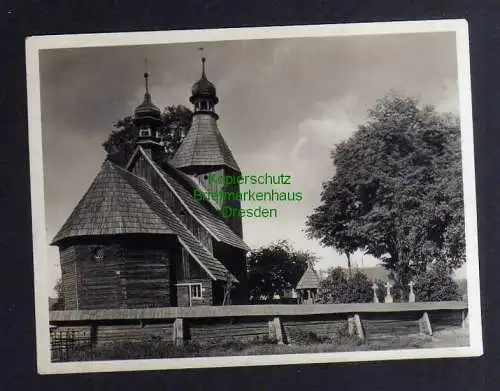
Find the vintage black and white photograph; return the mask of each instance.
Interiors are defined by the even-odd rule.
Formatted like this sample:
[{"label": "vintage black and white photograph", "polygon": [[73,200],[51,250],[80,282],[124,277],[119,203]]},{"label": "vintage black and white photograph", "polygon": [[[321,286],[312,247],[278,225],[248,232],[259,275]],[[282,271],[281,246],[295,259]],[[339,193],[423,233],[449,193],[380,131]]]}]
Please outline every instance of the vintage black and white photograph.
[{"label": "vintage black and white photograph", "polygon": [[27,64],[38,370],[42,374],[59,373],[265,365],[476,356],[482,354],[473,139],[467,23],[461,20],[435,21],[30,37],[27,41]]}]

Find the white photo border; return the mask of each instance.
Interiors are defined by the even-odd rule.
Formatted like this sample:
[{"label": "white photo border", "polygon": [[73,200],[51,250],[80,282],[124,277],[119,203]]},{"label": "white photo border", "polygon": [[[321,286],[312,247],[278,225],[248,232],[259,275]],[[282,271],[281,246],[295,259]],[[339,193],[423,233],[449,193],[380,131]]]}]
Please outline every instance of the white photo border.
[{"label": "white photo border", "polygon": [[[451,20],[416,21],[326,25],[195,30],[181,30],[158,32],[137,32],[41,36],[27,37],[26,43],[27,84],[29,125],[29,153],[31,184],[31,195],[36,325],[37,365],[39,374],[134,371],[200,368],[279,365],[412,359],[482,356],[483,352],[479,273],[475,171],[468,27],[467,20]],[[59,363],[51,363],[50,350],[48,291],[48,262],[45,249],[46,245],[42,140],[39,50],[49,49],[148,45],[178,43],[290,38],[429,33],[430,32],[456,32],[456,37],[463,177],[468,293],[469,329],[470,345],[466,347],[375,351],[298,354],[214,357],[128,360]]]}]

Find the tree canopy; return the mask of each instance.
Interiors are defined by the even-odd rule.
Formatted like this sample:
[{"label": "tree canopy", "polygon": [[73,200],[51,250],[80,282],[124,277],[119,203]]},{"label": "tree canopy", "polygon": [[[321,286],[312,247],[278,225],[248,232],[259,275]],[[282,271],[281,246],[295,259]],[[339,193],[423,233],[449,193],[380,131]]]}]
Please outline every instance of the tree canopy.
[{"label": "tree canopy", "polygon": [[287,240],[281,240],[264,247],[262,247],[251,252],[248,258],[248,277],[249,291],[251,299],[256,300],[264,296],[266,300],[270,300],[276,295],[283,296],[286,289],[295,288],[298,282],[306,270],[309,263],[313,263],[317,260],[314,255],[307,251],[295,250]]},{"label": "tree canopy", "polygon": [[[165,143],[166,159],[170,158],[175,152],[190,128],[192,119],[192,111],[188,108],[182,105],[171,105],[166,107],[161,116],[162,124],[159,129],[161,137]],[[125,165],[128,161],[135,149],[138,134],[138,130],[133,121],[133,117],[129,116],[117,121],[114,125],[114,130],[103,144],[104,149],[108,154],[109,158],[118,164]]]},{"label": "tree canopy", "polygon": [[308,237],[319,239],[323,245],[335,247],[339,251],[350,253],[359,250],[379,258],[398,284],[406,287],[410,279],[427,270],[427,265],[437,263],[443,264],[452,269],[461,266],[464,261],[465,244],[459,120],[454,115],[438,113],[432,106],[420,106],[417,99],[390,94],[377,102],[370,111],[367,122],[359,127],[352,137],[336,146],[332,153],[335,170],[334,176],[323,185],[320,204],[306,220]]},{"label": "tree canopy", "polygon": [[371,283],[366,275],[361,270],[354,270],[349,279],[345,270],[339,267],[335,268],[330,268],[327,272],[327,276],[320,281],[317,298],[319,302],[324,304],[331,303],[335,304],[348,303],[360,303],[371,302],[373,299],[373,291],[371,287]]},{"label": "tree canopy", "polygon": [[418,276],[415,282],[414,292],[417,301],[450,301],[462,299],[459,286],[451,277],[450,270],[442,267],[442,265],[436,264],[424,273]]},{"label": "tree canopy", "polygon": [[64,295],[63,291],[63,287],[61,278],[58,278],[54,287],[55,292],[56,290],[57,298],[62,299],[63,299]]}]

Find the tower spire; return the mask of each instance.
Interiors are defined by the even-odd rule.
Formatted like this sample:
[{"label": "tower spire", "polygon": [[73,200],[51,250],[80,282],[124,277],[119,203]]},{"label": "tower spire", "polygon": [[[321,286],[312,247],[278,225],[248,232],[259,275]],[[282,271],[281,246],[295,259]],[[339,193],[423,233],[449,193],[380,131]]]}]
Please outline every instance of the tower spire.
[{"label": "tower spire", "polygon": [[202,70],[202,77],[206,77],[205,70],[205,65],[206,59],[203,53],[204,53],[204,49],[203,47],[199,47],[198,50],[199,50],[201,54]]},{"label": "tower spire", "polygon": [[[192,87],[192,94],[189,101],[194,105],[194,109],[195,113],[208,113],[217,118],[218,118],[214,108],[218,101],[215,85],[209,81],[206,76],[206,57],[202,55],[201,59],[202,65],[202,72],[201,77]],[[205,48],[201,47],[198,49],[202,54]]]},{"label": "tower spire", "polygon": [[149,86],[148,81],[149,75],[147,65],[148,67],[147,58],[146,56],[145,59],[145,66],[144,64],[145,70],[144,74],[145,82],[145,86],[146,94],[150,95],[149,94]]},{"label": "tower spire", "polygon": [[[152,101],[151,95],[149,89],[149,74],[147,70],[147,59],[146,57],[144,65],[145,69],[144,75],[145,91],[143,102],[135,109],[134,116],[134,123],[141,129],[150,129],[150,135],[152,130],[158,127],[161,123],[161,111]],[[148,132],[142,132],[145,134]]]}]

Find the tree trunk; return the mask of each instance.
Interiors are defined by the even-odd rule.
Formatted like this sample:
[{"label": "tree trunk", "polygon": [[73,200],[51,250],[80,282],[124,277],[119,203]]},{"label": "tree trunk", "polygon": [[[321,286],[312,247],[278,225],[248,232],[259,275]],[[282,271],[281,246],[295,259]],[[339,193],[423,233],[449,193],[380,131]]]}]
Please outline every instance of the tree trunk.
[{"label": "tree trunk", "polygon": [[351,264],[350,253],[348,252],[346,252],[347,261],[348,271],[348,276],[350,279],[351,275]]}]

